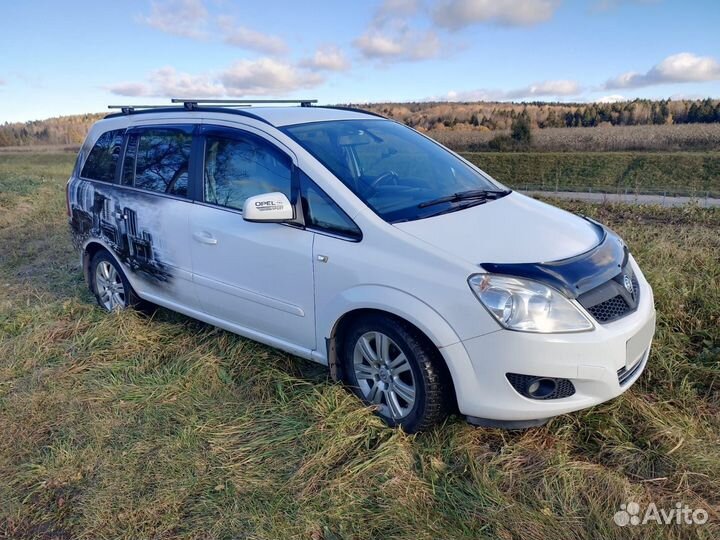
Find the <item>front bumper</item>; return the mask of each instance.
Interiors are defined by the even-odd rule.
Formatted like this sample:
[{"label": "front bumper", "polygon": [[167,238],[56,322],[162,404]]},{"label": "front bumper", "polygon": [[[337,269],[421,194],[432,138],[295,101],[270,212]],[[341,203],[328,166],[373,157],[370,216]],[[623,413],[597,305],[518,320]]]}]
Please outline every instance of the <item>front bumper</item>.
[{"label": "front bumper", "polygon": [[[468,392],[470,385],[463,384],[463,391],[458,393],[458,405],[461,413],[474,418],[513,422],[543,419],[593,406],[620,395],[639,378],[647,363],[655,327],[655,313],[652,290],[635,264],[641,291],[639,304],[635,311],[611,323],[597,324],[594,331],[571,334],[537,334],[501,330],[462,342],[462,349],[454,347],[453,354],[467,355],[473,390]],[[570,379],[575,388],[575,393],[568,397],[544,400],[525,397],[515,390],[506,377],[507,372],[534,376]]]}]

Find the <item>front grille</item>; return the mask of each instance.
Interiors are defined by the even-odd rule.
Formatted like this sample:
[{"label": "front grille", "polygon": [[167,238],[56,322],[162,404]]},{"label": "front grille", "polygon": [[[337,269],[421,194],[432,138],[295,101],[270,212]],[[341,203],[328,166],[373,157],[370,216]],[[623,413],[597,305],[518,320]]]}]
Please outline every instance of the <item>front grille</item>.
[{"label": "front grille", "polygon": [[[562,378],[553,378],[511,373],[507,373],[506,377],[515,390],[526,398],[545,400],[556,399],[572,396],[575,392],[575,388],[573,384],[570,380]],[[529,390],[532,383],[542,379],[548,379],[554,381],[556,386],[552,393],[539,397],[531,395]]]},{"label": "front grille", "polygon": [[[637,308],[640,292],[639,281],[627,264],[615,277],[578,297],[579,303],[601,324],[612,322],[625,316],[632,312]],[[632,292],[625,288],[625,281],[626,277],[630,279],[633,288]]]},{"label": "front grille", "polygon": [[641,360],[639,361],[633,366],[629,370],[625,367],[623,367],[617,371],[618,381],[621,386],[625,384],[629,380],[640,370],[643,368],[647,361],[649,355],[646,350]]},{"label": "front grille", "polygon": [[617,295],[617,296],[591,307],[587,308],[590,314],[599,322],[604,323],[621,317],[629,310],[629,306],[625,300],[621,295]]}]

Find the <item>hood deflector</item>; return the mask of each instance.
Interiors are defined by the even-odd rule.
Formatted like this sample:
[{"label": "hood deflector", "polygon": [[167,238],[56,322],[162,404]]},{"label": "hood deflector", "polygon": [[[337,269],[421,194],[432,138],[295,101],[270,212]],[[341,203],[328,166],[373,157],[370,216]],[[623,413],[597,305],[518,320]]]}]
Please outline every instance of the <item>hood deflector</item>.
[{"label": "hood deflector", "polygon": [[613,232],[591,219],[585,218],[595,227],[600,242],[593,248],[586,252],[576,256],[561,260],[550,262],[526,263],[481,263],[481,267],[488,272],[530,279],[546,284],[560,290],[570,298],[575,298],[610,280],[618,274],[628,261],[628,251],[622,240]]}]

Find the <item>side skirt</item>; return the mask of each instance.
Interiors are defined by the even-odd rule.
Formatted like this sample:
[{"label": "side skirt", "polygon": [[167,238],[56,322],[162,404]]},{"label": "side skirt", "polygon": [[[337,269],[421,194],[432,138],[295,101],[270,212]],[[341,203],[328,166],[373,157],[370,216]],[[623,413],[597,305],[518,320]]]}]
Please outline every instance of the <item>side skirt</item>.
[{"label": "side skirt", "polygon": [[149,294],[143,294],[142,298],[153,303],[193,318],[247,338],[294,355],[325,365],[327,365],[326,361],[317,355],[313,350],[297,346],[286,341],[278,339],[274,337],[212,316],[206,313],[192,309],[157,296]]}]

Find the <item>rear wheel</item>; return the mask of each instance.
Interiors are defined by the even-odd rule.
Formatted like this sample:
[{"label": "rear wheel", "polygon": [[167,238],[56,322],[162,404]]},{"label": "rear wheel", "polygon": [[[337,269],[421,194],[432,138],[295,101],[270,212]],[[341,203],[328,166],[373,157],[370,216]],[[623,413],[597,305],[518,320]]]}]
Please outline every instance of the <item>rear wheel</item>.
[{"label": "rear wheel", "polygon": [[107,311],[111,311],[134,306],[138,299],[119,265],[109,253],[103,250],[95,254],[91,261],[90,266],[91,289],[94,294],[99,305]]},{"label": "rear wheel", "polygon": [[416,328],[402,320],[380,315],[372,315],[357,321],[347,332],[343,341],[343,362],[347,381],[355,392],[366,404],[375,407],[376,413],[392,426],[401,426],[407,432],[421,431],[445,419],[448,413],[450,397],[447,377],[436,349]]}]

